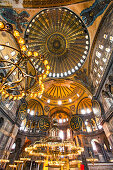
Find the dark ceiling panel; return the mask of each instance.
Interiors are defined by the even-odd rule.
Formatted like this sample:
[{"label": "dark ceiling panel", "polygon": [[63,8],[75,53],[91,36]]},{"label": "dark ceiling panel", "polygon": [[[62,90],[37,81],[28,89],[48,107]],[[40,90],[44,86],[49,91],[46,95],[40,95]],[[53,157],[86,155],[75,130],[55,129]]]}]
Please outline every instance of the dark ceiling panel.
[{"label": "dark ceiling panel", "polygon": [[44,7],[55,7],[63,5],[66,5],[80,3],[90,1],[92,0],[23,0],[23,6],[27,8],[31,7],[29,8],[33,7],[31,8]]}]

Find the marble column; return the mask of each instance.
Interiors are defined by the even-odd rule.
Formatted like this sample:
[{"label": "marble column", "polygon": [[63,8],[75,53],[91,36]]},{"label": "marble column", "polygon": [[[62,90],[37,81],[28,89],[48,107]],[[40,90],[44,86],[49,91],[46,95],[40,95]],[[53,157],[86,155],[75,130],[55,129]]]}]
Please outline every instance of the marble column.
[{"label": "marble column", "polygon": [[[103,128],[107,138],[108,138],[109,143],[112,149],[113,152],[113,125],[111,123],[107,122],[106,121],[103,125]],[[112,121],[109,122],[112,122],[113,121],[113,117],[112,116]]]}]

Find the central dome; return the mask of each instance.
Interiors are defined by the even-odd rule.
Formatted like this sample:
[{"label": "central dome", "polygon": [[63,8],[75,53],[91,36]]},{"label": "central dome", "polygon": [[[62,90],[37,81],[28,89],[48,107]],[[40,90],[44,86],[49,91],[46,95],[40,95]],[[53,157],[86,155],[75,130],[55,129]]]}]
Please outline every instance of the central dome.
[{"label": "central dome", "polygon": [[65,76],[68,76],[74,73],[81,68],[87,56],[89,49],[90,42],[89,41],[89,35],[87,29],[81,19],[72,11],[68,9],[63,7],[58,7],[60,8],[55,8],[45,9],[41,11],[32,19],[28,25],[26,30],[25,35],[26,42],[30,51],[36,51],[36,50],[48,60],[49,64],[51,67],[51,71],[49,75],[50,77],[54,77],[61,78]]},{"label": "central dome", "polygon": [[52,52],[54,55],[59,56],[63,55],[66,51],[66,41],[65,37],[64,37],[59,33],[54,33],[56,34],[52,34],[47,40],[47,47],[48,51],[51,55]]}]

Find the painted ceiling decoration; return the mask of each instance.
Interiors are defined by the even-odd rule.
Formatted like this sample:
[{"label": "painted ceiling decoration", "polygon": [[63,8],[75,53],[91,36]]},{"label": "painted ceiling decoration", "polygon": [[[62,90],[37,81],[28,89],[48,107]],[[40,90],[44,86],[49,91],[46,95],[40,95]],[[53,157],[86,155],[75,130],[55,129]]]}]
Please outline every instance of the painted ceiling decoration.
[{"label": "painted ceiling decoration", "polygon": [[87,114],[88,114],[92,112],[92,103],[90,98],[86,97],[82,99],[81,100],[78,104],[77,109],[77,114],[84,114],[82,115]]},{"label": "painted ceiling decoration", "polygon": [[[76,101],[78,101],[84,96],[91,96],[91,94],[85,87],[80,84],[76,82],[74,82],[70,80],[67,80],[59,79],[57,80],[50,80],[45,82],[45,90],[43,94],[39,99],[40,100],[45,103],[51,105],[58,105],[56,106],[63,105],[67,105],[71,104]],[[34,89],[36,92],[37,87],[35,87]]]},{"label": "painted ceiling decoration", "polygon": [[56,1],[52,0],[23,0],[23,6],[26,7],[33,7],[31,8],[35,7],[33,8],[40,7],[54,7],[64,5],[74,4],[79,3],[90,1],[91,0],[54,0]]},{"label": "painted ceiling decoration", "polygon": [[16,10],[15,10],[11,8],[1,8],[0,10],[0,14],[4,20],[5,19],[8,23],[14,24],[15,25],[17,30],[21,33],[23,32],[23,28],[27,27],[24,25],[28,24],[28,19],[30,15],[27,13],[29,12],[23,11],[21,13],[17,13]]},{"label": "painted ceiling decoration", "polygon": [[98,16],[99,16],[104,12],[108,5],[112,0],[95,0],[95,1],[91,7],[90,5],[90,7],[83,10],[80,14],[82,17],[82,19],[87,26],[88,27],[92,25]]},{"label": "painted ceiling decoration", "polygon": [[89,49],[90,43],[88,31],[83,22],[74,12],[68,9],[63,7],[58,7],[60,8],[55,8],[45,9],[36,14],[29,23],[25,32],[25,39],[28,46],[28,49],[32,51],[37,50],[38,50],[39,54],[41,54],[45,56],[51,66],[51,70],[49,76],[50,77],[54,77],[60,78],[68,76],[73,74],[82,67],[87,57]]},{"label": "painted ceiling decoration", "polygon": [[27,112],[32,115],[36,115],[39,116],[44,115],[44,113],[42,105],[41,106],[40,102],[36,101],[38,100],[32,99],[28,101],[28,103]]}]

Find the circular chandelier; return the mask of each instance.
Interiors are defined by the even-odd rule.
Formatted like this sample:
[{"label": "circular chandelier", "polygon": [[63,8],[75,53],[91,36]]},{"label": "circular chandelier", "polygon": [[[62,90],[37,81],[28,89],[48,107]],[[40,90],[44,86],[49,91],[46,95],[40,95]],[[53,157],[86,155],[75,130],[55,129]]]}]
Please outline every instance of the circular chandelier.
[{"label": "circular chandelier", "polygon": [[[0,56],[0,92],[3,98],[8,98],[9,96],[9,100],[13,99],[14,100],[19,100],[25,96],[27,96],[29,93],[31,97],[39,97],[44,91],[44,84],[43,82],[49,73],[50,67],[48,64],[48,61],[44,59],[44,56],[40,55],[39,55],[37,51],[28,51],[27,46],[25,43],[24,39],[22,38],[17,30],[13,30],[12,24],[4,23],[0,21],[0,31],[1,37],[7,35],[7,36],[11,41],[12,46],[6,43],[4,44],[1,39],[0,42],[0,49],[3,50],[7,50],[7,52],[13,50],[11,53],[12,56],[7,55],[5,56]],[[34,86],[38,86],[38,90],[34,91]],[[38,68],[40,65],[43,70],[41,72]],[[15,46],[17,47],[13,47],[13,45]]]},{"label": "circular chandelier", "polygon": [[29,153],[29,155],[36,156],[41,156],[45,157],[54,158],[56,159],[57,157],[59,158],[73,156],[79,155],[85,150],[82,147],[78,146],[77,147],[73,141],[67,141],[69,140],[63,141],[58,137],[48,137],[36,142],[32,145],[28,147],[25,148],[25,151]]}]

